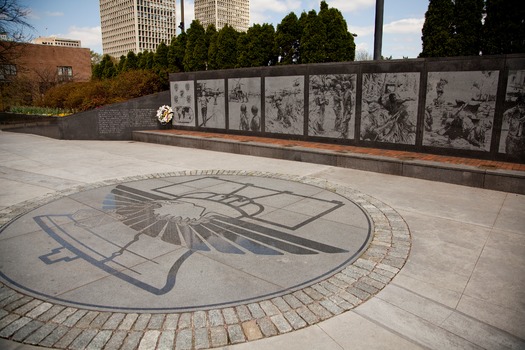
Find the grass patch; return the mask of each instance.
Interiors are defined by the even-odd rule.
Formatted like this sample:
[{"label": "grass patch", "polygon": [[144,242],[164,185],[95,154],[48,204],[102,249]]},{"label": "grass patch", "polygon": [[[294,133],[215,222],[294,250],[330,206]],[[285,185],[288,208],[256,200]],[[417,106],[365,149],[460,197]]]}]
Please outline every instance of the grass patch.
[{"label": "grass patch", "polygon": [[28,106],[13,106],[9,108],[9,112],[13,113],[31,115],[55,116],[61,117],[69,115],[75,113],[74,111],[65,109],[57,108],[44,107]]}]

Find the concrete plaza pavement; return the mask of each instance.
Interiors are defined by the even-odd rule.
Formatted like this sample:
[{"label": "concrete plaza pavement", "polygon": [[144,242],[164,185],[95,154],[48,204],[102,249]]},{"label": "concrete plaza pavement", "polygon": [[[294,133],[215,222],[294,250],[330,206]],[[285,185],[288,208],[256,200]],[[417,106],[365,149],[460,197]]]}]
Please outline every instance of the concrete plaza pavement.
[{"label": "concrete plaza pavement", "polygon": [[[128,141],[73,141],[57,140],[31,135],[0,132],[0,213],[18,204],[55,194],[59,191],[115,179],[159,173],[212,169],[260,171],[314,178],[354,189],[387,204],[403,217],[411,232],[411,249],[406,264],[386,287],[361,305],[319,323],[280,335],[225,347],[232,349],[525,349],[525,216],[525,196],[521,195],[315,164],[255,157]],[[35,349],[31,346],[0,338],[0,349]],[[153,338],[138,347],[149,348],[157,341]],[[7,317],[3,312],[0,319]]]}]

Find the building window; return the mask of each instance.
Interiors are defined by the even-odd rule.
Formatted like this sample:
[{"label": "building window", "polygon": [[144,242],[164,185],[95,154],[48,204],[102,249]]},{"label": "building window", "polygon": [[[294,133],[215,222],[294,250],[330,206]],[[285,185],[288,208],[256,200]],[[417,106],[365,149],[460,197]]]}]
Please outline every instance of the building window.
[{"label": "building window", "polygon": [[16,65],[8,64],[3,64],[5,65],[0,65],[0,81],[5,81],[17,75],[17,70]]},{"label": "building window", "polygon": [[58,66],[58,81],[62,82],[63,81],[71,81],[73,78],[73,71],[71,66]]}]

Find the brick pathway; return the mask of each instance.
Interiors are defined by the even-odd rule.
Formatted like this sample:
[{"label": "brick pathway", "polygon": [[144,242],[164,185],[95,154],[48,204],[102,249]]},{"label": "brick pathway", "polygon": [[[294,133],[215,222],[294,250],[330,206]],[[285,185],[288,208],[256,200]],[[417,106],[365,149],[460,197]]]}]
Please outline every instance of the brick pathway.
[{"label": "brick pathway", "polygon": [[488,160],[430,154],[424,153],[382,149],[352,146],[348,145],[331,144],[316,142],[312,142],[293,140],[279,139],[263,137],[215,133],[180,130],[163,130],[158,132],[207,138],[227,139],[234,140],[241,142],[248,142],[248,141],[278,145],[285,147],[296,146],[301,147],[335,151],[337,152],[363,154],[388,157],[404,160],[412,159],[452,164],[458,164],[465,165],[487,169],[497,169],[519,171],[525,171],[525,164]]}]

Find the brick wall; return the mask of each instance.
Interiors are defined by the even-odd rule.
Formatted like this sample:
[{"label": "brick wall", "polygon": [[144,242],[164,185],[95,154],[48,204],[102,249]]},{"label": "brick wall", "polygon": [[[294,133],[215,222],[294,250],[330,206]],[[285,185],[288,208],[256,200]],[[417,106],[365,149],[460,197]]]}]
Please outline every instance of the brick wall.
[{"label": "brick wall", "polygon": [[91,63],[90,50],[87,48],[76,48],[55,46],[32,44],[19,44],[11,49],[15,52],[10,53],[13,62],[16,66],[17,70],[17,77],[24,78],[28,78],[37,82],[44,81],[48,82],[52,81],[56,81],[58,68],[59,66],[72,67],[73,81],[89,81],[91,77]]}]

